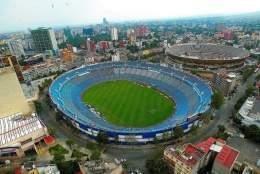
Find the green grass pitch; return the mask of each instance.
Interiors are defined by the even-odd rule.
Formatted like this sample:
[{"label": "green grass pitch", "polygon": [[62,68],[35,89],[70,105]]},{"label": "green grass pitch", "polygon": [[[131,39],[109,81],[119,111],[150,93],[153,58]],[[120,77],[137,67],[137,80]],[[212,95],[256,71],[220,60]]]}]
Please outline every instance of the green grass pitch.
[{"label": "green grass pitch", "polygon": [[93,86],[88,89],[83,93],[82,98],[83,102],[90,105],[96,109],[109,122],[116,125],[126,127],[145,127],[153,125],[161,122],[171,115],[175,109],[175,105],[173,101],[168,97],[164,94],[157,90],[152,88],[135,82],[124,80],[119,80],[115,81],[110,81],[97,84]]}]

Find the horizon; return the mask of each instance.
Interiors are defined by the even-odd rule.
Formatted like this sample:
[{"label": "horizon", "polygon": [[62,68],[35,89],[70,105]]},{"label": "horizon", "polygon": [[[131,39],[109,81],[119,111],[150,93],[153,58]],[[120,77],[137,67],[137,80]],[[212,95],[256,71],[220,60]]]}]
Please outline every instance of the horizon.
[{"label": "horizon", "polygon": [[[21,1],[17,0],[10,0],[5,2],[1,2],[0,13],[0,32],[2,33],[28,30],[28,28],[48,27],[76,26],[85,25],[91,25],[101,23],[104,16],[109,22],[116,23],[120,22],[143,21],[154,20],[175,19],[195,17],[208,17],[233,15],[256,12],[260,11],[260,2],[257,0],[250,0],[250,3],[239,0],[235,2],[225,2],[225,0],[201,0],[197,1],[187,0],[180,1],[176,0],[164,0],[162,2],[143,0],[145,1],[132,0],[130,4],[125,5],[121,0],[109,0],[111,1],[99,0],[96,1],[92,0],[47,0],[49,1],[41,0],[36,1],[30,0]],[[155,10],[159,13],[154,13]],[[165,4],[170,4],[166,6]]]}]

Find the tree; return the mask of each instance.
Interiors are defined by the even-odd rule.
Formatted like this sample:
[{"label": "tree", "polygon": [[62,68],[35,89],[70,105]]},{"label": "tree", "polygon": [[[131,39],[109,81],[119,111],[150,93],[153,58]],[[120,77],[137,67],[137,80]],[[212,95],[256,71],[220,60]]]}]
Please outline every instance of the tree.
[{"label": "tree", "polygon": [[256,80],[259,81],[260,79],[260,75],[259,73],[256,77]]},{"label": "tree", "polygon": [[241,107],[247,98],[246,96],[243,96],[240,98],[239,99],[236,103],[234,107],[237,112]]},{"label": "tree", "polygon": [[48,128],[48,132],[51,136],[55,136],[56,132],[54,128]]},{"label": "tree", "polygon": [[94,150],[93,150],[90,157],[91,160],[96,160],[100,159],[101,153],[98,149]]},{"label": "tree", "polygon": [[216,138],[220,138],[224,140],[226,140],[227,139],[229,135],[225,132],[226,129],[224,125],[218,125],[218,131],[216,135],[215,136]]},{"label": "tree", "polygon": [[177,139],[182,138],[184,136],[184,132],[182,127],[180,126],[176,126],[174,130],[174,138]]},{"label": "tree", "polygon": [[116,144],[119,144],[119,137],[117,135],[114,140],[115,145]]},{"label": "tree", "polygon": [[59,111],[55,113],[55,117],[56,121],[59,121],[63,119],[63,114]]},{"label": "tree", "polygon": [[259,128],[255,125],[251,125],[247,127],[246,126],[245,133],[246,138],[253,139],[258,136],[259,132]]},{"label": "tree", "polygon": [[89,141],[88,143],[87,141],[86,148],[90,150],[94,150],[98,148],[96,143],[92,142]]},{"label": "tree", "polygon": [[224,101],[224,97],[223,93],[219,91],[215,91],[212,97],[212,106],[213,108],[218,109],[223,105]]},{"label": "tree", "polygon": [[242,73],[242,78],[244,82],[254,73],[254,69],[252,68],[247,68],[243,70]]},{"label": "tree", "polygon": [[225,132],[226,129],[224,125],[218,125],[218,132],[222,132],[221,133]]},{"label": "tree", "polygon": [[60,161],[56,163],[57,166],[60,171],[60,173],[65,174],[69,174],[78,173],[76,172],[80,171],[80,169],[77,161],[66,161],[62,160],[64,161]]},{"label": "tree", "polygon": [[38,114],[41,113],[42,109],[42,106],[40,102],[36,101],[34,103],[36,111]]},{"label": "tree", "polygon": [[64,160],[65,158],[66,157],[62,154],[55,154],[53,158],[53,161],[56,163]]},{"label": "tree", "polygon": [[211,115],[205,113],[200,116],[200,120],[204,122],[202,123],[208,124],[210,121],[212,117]]},{"label": "tree", "polygon": [[155,143],[153,144],[158,144],[160,142],[158,138],[155,136],[153,142]]},{"label": "tree", "polygon": [[255,87],[251,84],[249,85],[248,85],[246,90],[245,93],[247,97],[251,96],[253,93],[255,89]]},{"label": "tree", "polygon": [[191,129],[190,127],[190,132],[192,135],[196,135],[198,131],[198,126],[192,125]]},{"label": "tree", "polygon": [[150,158],[146,160],[146,164],[145,165],[146,167],[149,172],[149,173],[154,174],[164,174],[168,173],[168,169],[166,164],[163,160],[162,158],[163,154],[163,149],[160,149],[154,153]]},{"label": "tree", "polygon": [[67,141],[66,139],[66,143],[71,149],[72,147],[75,143],[72,139],[68,139]]},{"label": "tree", "polygon": [[139,50],[137,46],[135,45],[127,45],[126,49],[127,48],[131,53],[137,53]]},{"label": "tree", "polygon": [[122,166],[124,170],[127,170],[128,168],[128,163],[126,161],[122,163]]},{"label": "tree", "polygon": [[92,37],[92,39],[93,41],[97,43],[97,42],[104,41],[111,41],[111,36],[108,34],[98,34]]},{"label": "tree", "polygon": [[108,142],[108,137],[106,133],[102,131],[99,131],[99,132],[97,136],[97,142],[101,145],[107,144]]}]

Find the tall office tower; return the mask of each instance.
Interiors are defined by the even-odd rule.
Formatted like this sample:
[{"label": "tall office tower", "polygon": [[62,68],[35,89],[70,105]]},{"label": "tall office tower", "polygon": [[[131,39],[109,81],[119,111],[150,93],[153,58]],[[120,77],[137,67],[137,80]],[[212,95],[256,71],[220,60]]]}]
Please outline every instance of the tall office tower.
[{"label": "tall office tower", "polygon": [[19,80],[22,81],[24,80],[20,66],[16,57],[17,56],[10,55],[7,55],[0,57],[0,64],[1,64],[5,67],[11,67],[15,72]]},{"label": "tall office tower", "polygon": [[224,31],[224,39],[227,40],[232,40],[233,38],[233,34],[232,30],[228,30],[228,29]]},{"label": "tall office tower", "polygon": [[83,28],[83,35],[87,37],[93,36],[94,34],[94,28],[92,27],[87,27]]},{"label": "tall office tower", "polygon": [[108,25],[109,23],[105,17],[103,19],[103,25]]},{"label": "tall office tower", "polygon": [[114,27],[112,28],[111,29],[111,40],[113,41],[117,41],[118,39],[118,29]]},{"label": "tall office tower", "polygon": [[95,52],[96,50],[96,46],[94,42],[95,41],[93,41],[89,38],[87,38],[85,45],[85,47],[89,53],[91,52]]},{"label": "tall office tower", "polygon": [[136,40],[136,34],[134,29],[129,29],[128,28],[127,33],[128,40],[130,44],[134,44]]},{"label": "tall office tower", "polygon": [[26,33],[28,34],[25,34],[23,39],[22,42],[23,47],[25,51],[28,51],[35,50],[35,47],[34,42],[32,38],[32,35],[30,33]]},{"label": "tall office tower", "polygon": [[11,55],[16,56],[19,58],[20,57],[25,55],[25,54],[22,42],[21,40],[8,40],[8,45]]},{"label": "tall office tower", "polygon": [[43,52],[47,50],[57,51],[58,49],[58,47],[54,32],[51,28],[37,28],[39,29],[31,30],[32,37],[37,51]]}]

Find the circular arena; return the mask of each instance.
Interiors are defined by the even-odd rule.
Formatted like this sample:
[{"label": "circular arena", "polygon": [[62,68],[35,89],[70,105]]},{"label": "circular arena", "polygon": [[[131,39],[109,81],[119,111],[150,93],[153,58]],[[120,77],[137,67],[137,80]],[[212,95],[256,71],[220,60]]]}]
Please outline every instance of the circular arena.
[{"label": "circular arena", "polygon": [[[49,89],[50,98],[59,111],[64,114],[64,119],[70,120],[73,125],[92,138],[96,138],[100,131],[105,132],[108,136],[110,141],[116,141],[122,144],[144,144],[158,140],[165,140],[173,135],[176,125],[181,126],[185,132],[189,131],[192,125],[198,125],[199,114],[208,110],[211,102],[212,91],[208,84],[199,78],[190,74],[168,67],[142,62],[107,62],[85,66],[66,72],[54,80]],[[121,126],[110,122],[100,113],[95,110],[92,106],[85,103],[82,99],[83,94],[94,86],[109,81],[128,81],[146,85],[146,86],[159,91],[167,96],[174,102],[175,106],[174,112],[170,112],[168,117],[161,121],[148,126],[136,127]]]},{"label": "circular arena", "polygon": [[230,46],[227,46],[215,44],[209,44],[211,43],[203,44],[190,43],[186,44],[178,44],[168,48],[166,51],[167,57],[167,62],[172,65],[177,64],[182,65],[184,69],[193,69],[213,71],[222,68],[229,70],[234,70],[239,69],[244,66],[244,62],[247,57],[249,57],[250,53],[248,51]]}]

